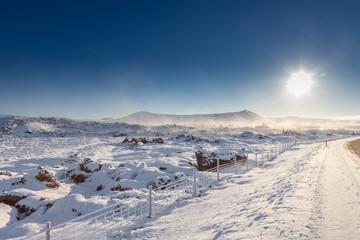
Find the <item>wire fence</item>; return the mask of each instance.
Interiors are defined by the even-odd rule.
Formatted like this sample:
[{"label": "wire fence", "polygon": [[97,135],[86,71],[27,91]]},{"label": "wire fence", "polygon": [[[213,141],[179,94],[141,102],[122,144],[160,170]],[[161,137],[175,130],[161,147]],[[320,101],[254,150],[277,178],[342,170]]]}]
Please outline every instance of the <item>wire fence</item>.
[{"label": "wire fence", "polygon": [[[153,189],[149,187],[148,197],[140,199],[132,205],[128,206],[123,206],[120,204],[115,204],[59,225],[52,229],[49,222],[47,228],[41,232],[31,236],[27,236],[22,239],[29,239],[33,240],[42,239],[104,239],[121,238],[126,231],[130,230],[130,228],[157,215],[162,213],[172,205],[183,200],[198,196],[205,191],[216,182],[230,177],[236,174],[240,174],[252,168],[264,165],[265,162],[273,160],[277,156],[295,145],[302,144],[309,144],[310,141],[306,141],[293,140],[292,142],[282,143],[272,147],[264,151],[252,154],[247,154],[246,161],[239,160],[220,165],[218,159],[216,167],[205,171],[194,171],[193,177],[185,177],[173,183]],[[336,140],[339,138],[334,138],[330,140]],[[313,143],[317,141],[310,142]]]}]

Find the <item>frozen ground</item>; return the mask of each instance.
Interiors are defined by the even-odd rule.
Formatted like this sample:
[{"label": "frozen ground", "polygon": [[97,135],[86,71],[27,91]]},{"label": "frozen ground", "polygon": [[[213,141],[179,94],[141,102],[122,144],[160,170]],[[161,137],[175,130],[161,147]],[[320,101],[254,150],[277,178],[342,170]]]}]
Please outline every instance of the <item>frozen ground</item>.
[{"label": "frozen ground", "polygon": [[[53,118],[18,118],[4,115],[0,120],[0,203],[0,240],[29,235],[41,231],[48,220],[55,226],[109,205],[118,203],[124,206],[129,206],[140,199],[146,198],[148,186],[160,186],[184,177],[190,177],[196,164],[195,151],[200,147],[208,151],[230,153],[244,147],[249,154],[266,150],[282,142],[292,142],[296,138],[303,140],[323,140],[328,138],[348,136],[349,131],[318,131],[311,130],[303,132],[271,130],[267,128],[245,129],[220,128],[209,130],[198,130],[193,128],[170,125],[158,127],[146,127],[121,123],[91,122],[84,122]],[[169,210],[164,216],[158,216],[153,220],[124,236],[131,238],[159,238],[176,239],[181,229],[188,239],[231,238],[264,238],[278,236],[289,238],[320,236],[322,229],[316,230],[315,224],[319,225],[313,218],[321,218],[313,212],[317,197],[317,182],[323,159],[329,149],[324,149],[322,144],[302,145],[285,153],[266,165],[220,183],[216,191],[210,190],[202,197],[180,203],[176,209]]]}]

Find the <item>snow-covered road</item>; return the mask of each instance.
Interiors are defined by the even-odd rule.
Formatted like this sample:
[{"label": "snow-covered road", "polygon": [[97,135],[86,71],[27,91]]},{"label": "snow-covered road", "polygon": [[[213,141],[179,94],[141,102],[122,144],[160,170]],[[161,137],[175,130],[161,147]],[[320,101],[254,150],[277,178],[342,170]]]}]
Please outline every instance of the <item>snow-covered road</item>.
[{"label": "snow-covered road", "polygon": [[327,149],[324,143],[298,146],[280,155],[272,161],[267,163],[262,167],[252,169],[241,175],[234,176],[227,180],[222,181],[216,186],[217,190],[210,190],[203,196],[181,203],[164,214],[137,226],[135,230],[125,236],[130,238],[165,239],[310,239],[318,238],[327,239],[360,239],[360,194],[359,179],[358,158],[344,147],[349,140],[339,140],[329,144]]},{"label": "snow-covered road", "polygon": [[317,237],[324,239],[360,239],[360,163],[359,158],[347,149],[347,142],[350,140],[340,140],[330,144],[325,156],[319,178],[319,181],[315,204],[315,220],[317,228],[315,232]]}]

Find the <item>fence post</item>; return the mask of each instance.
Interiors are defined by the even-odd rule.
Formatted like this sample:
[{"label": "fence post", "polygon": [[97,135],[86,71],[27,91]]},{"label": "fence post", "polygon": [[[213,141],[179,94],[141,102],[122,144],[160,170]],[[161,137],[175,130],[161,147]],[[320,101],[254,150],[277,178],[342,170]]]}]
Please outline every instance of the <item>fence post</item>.
[{"label": "fence post", "polygon": [[219,158],[217,158],[217,181],[219,181]]},{"label": "fence post", "polygon": [[257,157],[258,153],[255,153],[256,161],[256,167],[258,167],[258,162]]},{"label": "fence post", "polygon": [[273,149],[271,147],[271,160],[273,157]]},{"label": "fence post", "polygon": [[149,216],[147,217],[151,218],[152,216],[152,186],[149,186]]},{"label": "fence post", "polygon": [[196,170],[194,170],[193,173],[193,182],[194,180],[193,187],[193,195],[195,198],[196,194],[197,187],[196,184],[197,186],[196,179]]},{"label": "fence post", "polygon": [[46,240],[50,240],[50,234],[51,226],[51,222],[47,222],[46,227]]},{"label": "fence post", "polygon": [[237,162],[236,155],[234,160],[236,161],[234,161],[235,175],[237,175]]},{"label": "fence post", "polygon": [[95,219],[95,232],[97,236],[97,216]]},{"label": "fence post", "polygon": [[263,167],[264,157],[264,153],[262,153],[262,165]]},{"label": "fence post", "polygon": [[247,153],[247,158],[246,162],[247,166],[247,171],[249,168],[249,158]]}]

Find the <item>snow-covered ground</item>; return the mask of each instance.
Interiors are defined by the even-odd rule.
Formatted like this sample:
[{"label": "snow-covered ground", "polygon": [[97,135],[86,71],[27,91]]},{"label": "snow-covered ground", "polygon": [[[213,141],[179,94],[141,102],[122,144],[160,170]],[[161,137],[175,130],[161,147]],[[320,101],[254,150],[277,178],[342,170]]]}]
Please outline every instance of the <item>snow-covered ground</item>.
[{"label": "snow-covered ground", "polygon": [[[50,221],[55,226],[113,204],[129,206],[147,197],[147,186],[159,187],[182,178],[191,177],[196,164],[195,152],[200,148],[210,152],[223,153],[232,153],[244,148],[248,154],[264,151],[284,142],[293,142],[295,138],[302,141],[309,140],[323,141],[330,138],[347,136],[353,131],[281,131],[267,128],[243,129],[222,128],[209,130],[203,130],[173,125],[150,127],[120,123],[77,121],[53,118],[24,118],[5,116],[0,119],[0,239],[7,239],[29,235],[43,230],[46,222]],[[276,160],[220,183],[215,191],[211,190],[201,197],[179,203],[163,215],[158,216],[136,230],[126,233],[125,237],[176,239],[181,230],[187,229],[182,238],[196,239],[223,238],[252,238],[282,236],[289,238],[312,236],[315,222],[307,221],[315,216],[312,212],[316,197],[317,181],[323,157],[327,150],[323,147],[323,143],[308,145],[301,145],[280,155]]]},{"label": "snow-covered ground", "polygon": [[143,239],[287,239],[360,239],[360,185],[359,158],[345,149],[344,144],[350,140],[339,140],[330,144],[327,149],[323,143],[298,146],[280,155],[273,161],[267,163],[262,167],[253,169],[242,175],[234,176],[219,183],[214,191],[210,191],[204,196],[190,200],[170,210],[164,215],[137,227],[125,237]]},{"label": "snow-covered ground", "polygon": [[314,208],[315,223],[314,236],[324,239],[360,239],[360,161],[359,157],[347,149],[347,144],[348,140],[342,140],[330,144],[325,154],[324,159],[319,177]]}]

